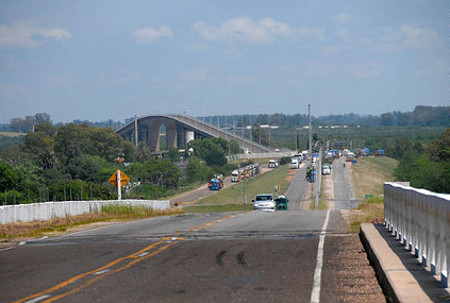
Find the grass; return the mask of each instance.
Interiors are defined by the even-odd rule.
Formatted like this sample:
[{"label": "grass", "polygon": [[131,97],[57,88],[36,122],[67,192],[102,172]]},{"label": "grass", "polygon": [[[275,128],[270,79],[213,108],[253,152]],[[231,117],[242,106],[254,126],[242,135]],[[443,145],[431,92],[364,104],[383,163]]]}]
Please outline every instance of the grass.
[{"label": "grass", "polygon": [[288,165],[284,165],[277,168],[244,181],[230,187],[226,187],[215,194],[206,197],[200,200],[198,200],[196,204],[212,205],[237,204],[250,204],[252,199],[258,194],[265,193],[275,193],[275,186],[280,186],[280,190],[279,194],[282,194],[288,188],[289,182],[285,180],[289,174],[290,170],[288,169]]},{"label": "grass", "polygon": [[[317,210],[328,210],[329,208],[329,204],[328,202],[323,200],[319,200],[319,201],[318,205]],[[315,203],[313,202],[311,202],[309,206],[310,211],[311,210],[313,210],[317,209],[315,207]]]},{"label": "grass", "polygon": [[352,165],[352,180],[357,200],[358,199],[364,199],[366,195],[379,196],[383,194],[383,182],[394,181],[393,172],[394,168],[398,165],[398,161],[388,157],[368,157],[366,158],[359,158],[357,163]]},{"label": "grass", "polygon": [[160,210],[154,210],[150,208],[140,206],[136,207],[125,205],[111,204],[113,205],[103,206],[101,212],[96,213],[92,213],[74,216],[69,216],[62,218],[56,218],[49,220],[42,220],[30,222],[20,222],[4,224],[0,225],[0,239],[8,239],[45,236],[46,235],[65,232],[75,227],[100,222],[112,222],[133,219],[138,219],[159,216],[179,214],[184,211],[178,209]]},{"label": "grass", "polygon": [[25,133],[9,132],[0,132],[0,136],[9,137],[14,137],[23,136],[27,134]]},{"label": "grass", "polygon": [[398,161],[388,157],[368,157],[366,158],[360,158],[356,164],[352,164],[352,180],[355,192],[356,199],[364,199],[357,209],[351,211],[347,220],[349,227],[349,231],[354,233],[359,232],[359,227],[361,223],[381,223],[384,221],[384,217],[383,182],[394,181],[393,172],[394,168],[398,165]]},{"label": "grass", "polygon": [[383,198],[379,197],[372,197],[359,204],[358,208],[352,212],[350,216],[349,229],[350,232],[355,233],[359,232],[360,224],[369,222],[374,223],[384,223],[384,202]]}]

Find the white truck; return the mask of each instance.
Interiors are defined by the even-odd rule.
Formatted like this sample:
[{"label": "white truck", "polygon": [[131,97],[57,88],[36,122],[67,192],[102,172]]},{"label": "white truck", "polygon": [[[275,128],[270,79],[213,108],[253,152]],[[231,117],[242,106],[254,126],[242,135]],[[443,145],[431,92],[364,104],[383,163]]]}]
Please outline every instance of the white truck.
[{"label": "white truck", "polygon": [[239,178],[240,172],[236,170],[232,172],[231,177],[231,182],[239,182]]},{"label": "white truck", "polygon": [[294,157],[291,159],[290,168],[293,169],[298,169],[300,165],[300,162],[298,157]]}]

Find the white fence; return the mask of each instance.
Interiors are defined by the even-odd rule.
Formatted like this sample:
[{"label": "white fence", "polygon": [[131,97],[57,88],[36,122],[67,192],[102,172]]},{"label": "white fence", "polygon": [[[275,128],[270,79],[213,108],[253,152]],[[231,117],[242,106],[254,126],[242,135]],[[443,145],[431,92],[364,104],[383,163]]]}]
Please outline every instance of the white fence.
[{"label": "white fence", "polygon": [[448,287],[448,278],[450,258],[450,195],[446,194],[438,194],[422,189],[418,189],[396,183],[384,183],[384,192],[385,220],[387,228],[400,240],[403,245],[416,255],[425,267],[430,269],[433,275],[440,275],[441,281],[444,287]]},{"label": "white fence", "polygon": [[0,224],[10,223],[19,221],[28,222],[38,220],[47,220],[58,217],[63,217],[71,215],[78,215],[92,212],[101,211],[103,205],[114,204],[140,206],[144,206],[152,208],[156,210],[162,210],[170,208],[170,201],[146,200],[121,200],[123,201],[112,200],[108,201],[76,201],[54,202],[37,203],[16,205],[12,205],[0,206]]}]

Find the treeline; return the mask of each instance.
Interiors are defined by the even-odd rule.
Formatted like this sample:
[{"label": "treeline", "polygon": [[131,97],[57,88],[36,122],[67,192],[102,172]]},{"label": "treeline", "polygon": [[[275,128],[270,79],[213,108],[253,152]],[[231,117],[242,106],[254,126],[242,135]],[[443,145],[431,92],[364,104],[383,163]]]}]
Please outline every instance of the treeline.
[{"label": "treeline", "polygon": [[[375,115],[359,115],[354,113],[338,115],[319,116],[321,117],[312,116],[312,123],[314,126],[323,125],[345,125],[378,126],[450,126],[450,106],[442,107],[436,107],[419,105],[411,112],[401,112],[397,111],[384,113],[379,116]],[[199,117],[204,122],[223,127],[238,128],[256,124],[261,125],[277,125],[281,128],[288,129],[293,129],[308,124],[308,118],[306,114],[301,114],[287,115],[279,113],[275,114],[244,115],[228,116],[217,116]]]},{"label": "treeline", "polygon": [[450,194],[450,128],[447,128],[438,138],[434,139],[430,145],[426,145],[419,140],[412,141],[405,139],[399,139],[394,147],[390,151],[390,155],[400,160],[398,166],[394,172],[394,176],[400,181],[410,181],[412,187],[424,188],[434,192]]},{"label": "treeline", "polygon": [[69,124],[58,127],[48,123],[34,125],[34,132],[28,132],[23,142],[16,146],[6,148],[0,155],[0,204],[24,203],[46,201],[102,199],[116,199],[116,190],[106,181],[119,167],[130,177],[131,182],[127,192],[129,197],[158,198],[172,194],[181,187],[197,182],[204,182],[215,174],[228,173],[235,168],[227,163],[226,154],[242,152],[237,143],[215,138],[189,142],[188,152],[183,158],[190,158],[188,162],[180,163],[180,155],[177,149],[171,149],[166,155],[165,159],[155,159],[150,149],[141,143],[136,147],[130,142],[124,140],[110,128],[91,127],[87,124]]}]

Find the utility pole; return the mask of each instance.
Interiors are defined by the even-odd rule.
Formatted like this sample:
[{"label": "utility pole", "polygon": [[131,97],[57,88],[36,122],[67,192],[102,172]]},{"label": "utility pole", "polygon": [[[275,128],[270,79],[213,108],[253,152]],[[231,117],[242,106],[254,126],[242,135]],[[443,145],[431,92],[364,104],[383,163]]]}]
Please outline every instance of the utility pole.
[{"label": "utility pole", "polygon": [[309,103],[308,108],[308,112],[309,128],[309,155],[312,156],[312,133],[311,116],[311,106]]},{"label": "utility pole", "polygon": [[135,147],[139,146],[138,145],[138,128],[137,117],[135,114],[134,126],[135,130],[134,128],[135,134]]}]

